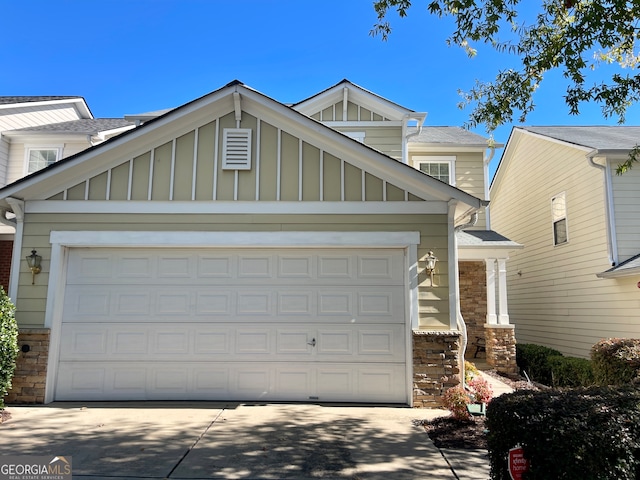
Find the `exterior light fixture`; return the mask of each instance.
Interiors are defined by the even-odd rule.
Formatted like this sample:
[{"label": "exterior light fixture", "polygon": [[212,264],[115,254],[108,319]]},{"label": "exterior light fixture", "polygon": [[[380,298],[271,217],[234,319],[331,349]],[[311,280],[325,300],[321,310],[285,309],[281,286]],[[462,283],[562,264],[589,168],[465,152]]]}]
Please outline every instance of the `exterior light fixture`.
[{"label": "exterior light fixture", "polygon": [[41,263],[42,257],[39,255],[37,255],[37,251],[35,249],[31,251],[31,255],[26,256],[27,263],[32,273],[32,285],[35,284],[35,275],[41,273]]},{"label": "exterior light fixture", "polygon": [[426,261],[425,272],[429,274],[430,278],[430,286],[434,286],[434,280],[433,282],[434,273],[436,265],[438,258],[434,256],[433,251],[429,251],[427,256],[425,259]]}]

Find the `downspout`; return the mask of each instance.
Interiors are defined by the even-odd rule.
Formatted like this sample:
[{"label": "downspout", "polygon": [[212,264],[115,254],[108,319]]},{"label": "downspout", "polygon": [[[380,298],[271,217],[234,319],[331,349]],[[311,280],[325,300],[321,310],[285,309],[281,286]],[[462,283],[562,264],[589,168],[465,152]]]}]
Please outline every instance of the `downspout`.
[{"label": "downspout", "polygon": [[599,151],[595,149],[585,155],[590,165],[602,171],[604,175],[605,199],[605,209],[607,228],[607,236],[609,263],[613,266],[617,265],[618,259],[617,242],[615,236],[615,215],[613,209],[613,205],[611,176],[606,166],[595,163],[594,157],[598,155]]},{"label": "downspout", "polygon": [[464,361],[468,340],[466,324],[460,310],[459,270],[458,263],[458,248],[455,223],[455,212],[457,201],[449,200],[448,228],[449,240],[450,238],[448,259],[449,263],[449,272],[450,280],[449,285],[450,311],[454,312],[456,328],[460,329],[462,336],[461,355],[459,361],[459,366],[461,374],[461,380],[464,385],[465,372],[464,369]]},{"label": "downspout", "polygon": [[479,215],[477,211],[475,211],[470,215],[470,219],[468,223],[462,224],[455,227],[455,232],[458,232],[463,230],[467,228],[474,227],[477,223]]},{"label": "downspout", "polygon": [[[495,154],[495,142],[492,137],[487,141],[489,150],[487,157],[486,153],[483,159],[484,181],[484,196],[486,201],[490,201],[490,192],[489,188],[490,184],[489,177],[489,164],[492,160]],[[490,212],[490,206],[485,207],[486,225],[486,229],[491,231]]]},{"label": "downspout", "polygon": [[15,216],[15,222],[14,226],[16,230],[14,236],[10,274],[9,288],[8,295],[14,303],[17,301],[19,274],[20,276],[20,266],[22,250],[23,234],[24,206],[24,201],[10,197],[7,197],[6,200]]}]

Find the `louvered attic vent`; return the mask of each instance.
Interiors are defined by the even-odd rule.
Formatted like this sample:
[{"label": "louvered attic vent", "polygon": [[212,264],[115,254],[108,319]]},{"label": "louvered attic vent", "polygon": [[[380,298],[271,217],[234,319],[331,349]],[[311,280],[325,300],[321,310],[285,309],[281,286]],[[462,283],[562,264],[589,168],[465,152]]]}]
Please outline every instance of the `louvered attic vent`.
[{"label": "louvered attic vent", "polygon": [[223,151],[222,168],[225,170],[251,170],[251,129],[231,128],[225,128],[223,131]]}]

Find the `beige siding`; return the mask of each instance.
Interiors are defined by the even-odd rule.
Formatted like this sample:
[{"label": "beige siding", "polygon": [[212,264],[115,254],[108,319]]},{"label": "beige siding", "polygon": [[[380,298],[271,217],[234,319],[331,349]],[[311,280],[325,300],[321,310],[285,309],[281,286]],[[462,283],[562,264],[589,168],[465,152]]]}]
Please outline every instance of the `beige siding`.
[{"label": "beige siding", "polygon": [[[416,157],[455,157],[455,186],[460,189],[480,199],[485,199],[484,178],[483,153],[479,152],[460,153],[452,155],[452,152],[438,152],[430,149],[428,152],[412,151],[409,154],[409,162],[414,168],[419,169],[419,162],[425,160]],[[477,224],[473,229],[486,229],[486,217],[484,209],[479,214]]]},{"label": "beige siding", "polygon": [[[84,184],[71,186],[66,195],[69,200],[112,200],[205,201],[215,200],[224,201],[299,201],[359,201],[366,200],[382,201],[385,197],[389,201],[405,201],[407,195],[405,191],[357,168],[288,133],[250,115],[243,114],[241,128],[251,128],[253,133],[251,169],[235,171],[222,169],[222,129],[236,126],[233,112],[214,121],[157,146],[150,151],[133,159],[123,158],[120,163],[94,178],[89,179],[88,196],[84,191]],[[64,198],[64,192],[56,192],[50,197]],[[421,200],[412,195],[410,201]],[[195,164],[195,193],[193,186]]]},{"label": "beige siding", "polygon": [[9,159],[9,143],[5,139],[0,136],[0,188],[4,186],[8,183],[7,180],[8,165]]},{"label": "beige siding", "polygon": [[341,132],[365,132],[364,144],[376,149],[389,156],[398,160],[402,159],[402,130],[400,126],[378,127],[368,127],[364,121],[361,127],[346,127],[334,126],[333,128]]},{"label": "beige siding", "polygon": [[612,175],[612,183],[615,223],[619,261],[622,262],[640,253],[640,170],[634,168],[622,175]]},{"label": "beige siding", "polygon": [[[568,355],[588,357],[591,346],[602,338],[613,336],[640,336],[640,303],[634,281],[598,279],[596,274],[610,268],[608,260],[602,171],[588,165],[583,151],[524,135],[512,138],[509,158],[502,158],[505,168],[491,192],[492,228],[524,246],[523,250],[513,252],[508,263],[508,293],[510,321],[516,325],[516,335],[519,343],[536,343],[556,348]],[[551,197],[565,191],[567,206],[568,244],[553,246]]]},{"label": "beige siding", "polygon": [[[219,215],[160,215],[26,214],[22,258],[34,247],[43,258],[42,271],[36,278],[35,285],[31,285],[31,275],[25,261],[21,262],[16,316],[20,326],[43,326],[51,253],[49,238],[51,230],[62,231],[237,231],[354,231],[358,232],[377,231],[421,231],[421,239],[418,255],[421,265],[429,250],[433,250],[439,258],[435,285],[448,285],[447,244],[447,215]],[[429,281],[422,272],[418,280],[420,287],[419,295],[420,324],[423,329],[448,329],[448,291],[447,287],[427,288]]]}]

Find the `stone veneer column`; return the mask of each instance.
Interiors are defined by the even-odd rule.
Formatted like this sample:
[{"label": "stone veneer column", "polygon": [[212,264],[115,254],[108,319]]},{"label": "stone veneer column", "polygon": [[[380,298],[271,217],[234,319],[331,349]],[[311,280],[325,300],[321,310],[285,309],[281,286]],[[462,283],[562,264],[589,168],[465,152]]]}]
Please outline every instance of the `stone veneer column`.
[{"label": "stone veneer column", "polygon": [[[12,382],[12,387],[5,398],[5,403],[22,404],[40,404],[44,403],[50,331],[46,328],[25,328],[19,330],[18,341],[20,350],[16,359],[16,368]],[[22,348],[26,345],[30,346],[28,352],[23,352]]]},{"label": "stone veneer column", "polygon": [[[485,340],[485,335],[484,326],[486,322],[487,310],[486,270],[484,261],[459,261],[459,270],[460,310],[467,327],[468,343],[465,358],[473,362],[476,349],[477,338]],[[486,353],[483,351],[478,353],[478,359],[483,359]]]},{"label": "stone veneer column", "polygon": [[486,355],[487,363],[501,373],[510,374],[517,373],[516,354],[516,346],[515,329],[514,325],[501,325],[485,324],[486,350]]},{"label": "stone veneer column", "polygon": [[429,407],[442,407],[442,396],[446,390],[461,383],[460,356],[461,333],[456,331],[413,331],[413,395],[414,407],[420,408]]}]

